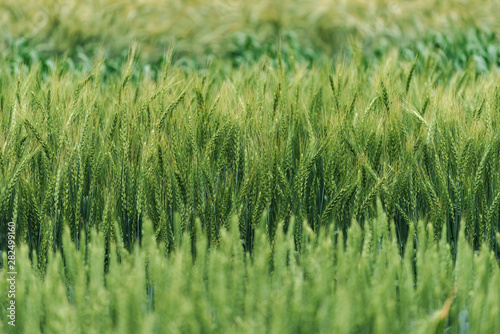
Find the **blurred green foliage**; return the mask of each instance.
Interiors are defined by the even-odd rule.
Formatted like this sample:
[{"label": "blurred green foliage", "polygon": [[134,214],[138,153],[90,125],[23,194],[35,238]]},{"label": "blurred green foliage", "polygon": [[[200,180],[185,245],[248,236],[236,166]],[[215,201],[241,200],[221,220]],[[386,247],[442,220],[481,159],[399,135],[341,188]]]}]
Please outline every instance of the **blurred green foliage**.
[{"label": "blurred green foliage", "polygon": [[[388,221],[379,207],[379,216],[369,221],[362,230],[356,223],[348,229],[345,243],[342,235],[325,228],[319,235],[297,219],[293,224],[303,226],[302,253],[295,252],[293,229],[284,234],[282,227],[278,228],[275,242],[268,242],[264,216],[256,226],[254,255],[244,253],[238,238],[238,216],[230,218],[227,229],[222,230],[219,246],[208,249],[201,221],[196,220],[194,233],[190,238],[175,238],[175,252],[166,257],[163,245],[156,242],[152,221],[145,221],[142,248],[137,245],[128,253],[124,248],[124,240],[116,233],[111,240],[93,230],[75,245],[68,229],[64,229],[62,250],[50,254],[45,272],[30,264],[26,244],[18,245],[17,254],[16,327],[11,327],[1,320],[0,331],[11,333],[183,333],[404,333],[438,334],[495,333],[500,330],[499,307],[500,270],[492,254],[485,249],[476,254],[464,239],[464,231],[460,230],[456,262],[449,255],[449,246],[445,239],[435,240],[432,225],[426,227],[424,222],[410,227],[409,246],[402,257],[396,238],[396,227]],[[0,273],[0,292],[8,289],[5,267]],[[0,297],[3,318],[9,301],[5,292]]]},{"label": "blurred green foliage", "polygon": [[214,60],[225,60],[232,66],[250,64],[263,58],[275,59],[279,51],[286,65],[297,63],[328,62],[340,55],[349,58],[354,56],[353,49],[361,56],[365,64],[377,63],[390,52],[397,51],[407,60],[412,60],[418,55],[420,64],[431,55],[438,59],[438,65],[454,70],[466,68],[471,62],[479,72],[486,72],[499,64],[499,7],[489,0],[470,0],[467,5],[457,0],[440,1],[432,0],[397,2],[378,0],[367,3],[361,0],[331,2],[288,0],[277,2],[261,0],[250,3],[243,1],[212,1],[145,0],[139,3],[128,0],[91,0],[83,2],[72,0],[57,1],[53,0],[4,0],[0,6],[0,23],[4,28],[0,35],[0,56],[9,61],[15,71],[22,64],[29,65],[37,63],[48,72],[53,68],[56,60],[65,62],[68,69],[77,68],[90,71],[94,58],[105,58],[105,72],[118,73],[127,56],[127,49],[136,41],[139,45],[142,66],[154,73],[161,69],[165,53],[171,45],[175,45],[174,63],[188,70],[207,67]]}]

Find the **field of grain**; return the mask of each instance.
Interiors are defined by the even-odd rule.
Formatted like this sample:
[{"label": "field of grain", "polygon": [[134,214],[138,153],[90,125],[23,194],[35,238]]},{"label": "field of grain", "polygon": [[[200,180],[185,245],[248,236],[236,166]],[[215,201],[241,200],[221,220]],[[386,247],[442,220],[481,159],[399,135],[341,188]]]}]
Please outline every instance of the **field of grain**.
[{"label": "field of grain", "polygon": [[[493,1],[288,1],[195,1],[119,0],[59,1],[5,0],[0,5],[0,58],[0,333],[500,333],[500,30]],[[15,298],[16,327],[9,324],[7,308]],[[16,269],[16,297],[10,297],[11,282],[7,280]],[[10,252],[15,251],[15,266],[10,268]]]}]

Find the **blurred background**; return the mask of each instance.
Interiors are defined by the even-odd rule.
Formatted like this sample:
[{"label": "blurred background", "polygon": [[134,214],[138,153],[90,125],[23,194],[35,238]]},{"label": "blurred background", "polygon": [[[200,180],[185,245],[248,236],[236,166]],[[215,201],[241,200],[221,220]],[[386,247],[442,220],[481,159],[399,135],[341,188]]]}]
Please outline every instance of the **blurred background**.
[{"label": "blurred background", "polygon": [[388,52],[397,52],[406,59],[426,58],[429,53],[436,53],[440,63],[457,68],[472,63],[480,73],[500,63],[500,8],[498,1],[480,0],[422,0],[418,1],[358,0],[284,0],[280,1],[262,0],[249,1],[235,0],[166,0],[1,0],[0,8],[0,56],[11,61],[14,71],[22,64],[39,63],[43,68],[51,69],[56,59],[66,62],[69,67],[90,68],[92,58],[105,55],[107,71],[117,70],[126,59],[129,47],[136,41],[139,45],[141,65],[152,69],[159,68],[166,50],[175,44],[174,62],[187,68],[204,66],[214,58],[225,58],[232,66],[238,66],[263,57],[275,57],[279,47],[286,65],[295,62],[313,62],[339,55],[350,57],[357,53],[365,64],[375,62]]}]

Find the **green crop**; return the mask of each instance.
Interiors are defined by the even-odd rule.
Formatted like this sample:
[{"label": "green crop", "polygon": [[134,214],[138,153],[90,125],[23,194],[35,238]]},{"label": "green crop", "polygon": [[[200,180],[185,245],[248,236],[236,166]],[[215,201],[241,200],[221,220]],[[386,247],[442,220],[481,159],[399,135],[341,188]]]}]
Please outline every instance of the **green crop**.
[{"label": "green crop", "polygon": [[360,59],[365,62],[377,62],[397,48],[405,59],[411,60],[417,55],[425,59],[430,52],[435,52],[439,62],[455,70],[472,62],[479,71],[487,71],[499,64],[499,6],[492,0],[446,0],[395,1],[379,0],[321,1],[285,0],[277,1],[205,0],[143,0],[139,2],[128,0],[3,0],[0,6],[0,57],[5,57],[12,67],[17,68],[23,64],[38,64],[46,71],[52,71],[58,59],[63,61],[69,70],[81,67],[91,70],[94,56],[105,55],[104,72],[117,73],[127,58],[127,49],[133,41],[139,43],[142,51],[142,61],[146,70],[154,72],[160,69],[164,53],[173,42],[176,47],[175,64],[186,69],[202,66],[217,59],[226,59],[234,66],[255,62],[262,58],[274,58],[279,49],[286,64],[297,62],[312,62],[340,54],[351,56],[354,50],[365,55]]},{"label": "green crop", "polygon": [[[0,227],[4,230],[9,221],[17,222],[19,238],[27,241],[30,252],[38,250],[39,266],[44,266],[47,251],[61,246],[63,229],[67,226],[75,243],[93,227],[103,232],[108,240],[119,234],[129,250],[141,239],[141,227],[145,217],[152,220],[157,239],[171,252],[174,248],[175,235],[194,234],[194,220],[199,217],[210,244],[216,245],[231,216],[239,216],[239,231],[245,250],[252,251],[255,225],[266,211],[266,229],[269,240],[274,240],[277,226],[281,221],[287,231],[292,215],[306,220],[315,233],[333,224],[335,230],[346,232],[353,219],[363,226],[374,214],[375,199],[379,196],[389,219],[395,223],[398,240],[403,247],[411,224],[423,219],[433,225],[438,239],[444,225],[454,255],[459,227],[464,223],[466,237],[476,250],[483,244],[498,253],[500,180],[499,95],[496,72],[479,76],[474,67],[452,74],[428,58],[422,69],[395,56],[387,58],[383,64],[366,67],[355,63],[319,68],[305,65],[288,68],[278,59],[278,67],[263,61],[256,65],[232,70],[217,62],[208,70],[192,74],[166,64],[158,80],[134,69],[135,52],[132,48],[128,63],[124,65],[121,76],[103,78],[98,60],[93,71],[85,73],[57,70],[47,75],[38,67],[25,68],[17,75],[4,68],[1,84]],[[293,230],[297,251],[301,249],[302,225]],[[175,214],[179,214],[178,224],[173,223]]]},{"label": "green crop", "polygon": [[[142,248],[137,243],[130,253],[124,249],[122,240],[108,242],[103,234],[93,230],[77,244],[71,242],[71,231],[66,227],[63,233],[63,246],[60,252],[50,253],[43,281],[36,266],[30,266],[28,247],[23,244],[17,254],[18,267],[17,324],[9,333],[41,332],[46,333],[228,333],[297,332],[332,333],[443,333],[446,327],[447,333],[496,333],[500,328],[498,313],[500,306],[499,297],[500,271],[492,253],[484,249],[477,255],[465,240],[463,228],[459,233],[456,262],[451,258],[449,245],[444,237],[436,242],[432,225],[411,225],[406,250],[401,256],[395,225],[387,221],[380,206],[379,217],[369,221],[363,230],[356,222],[348,229],[345,243],[343,233],[335,233],[331,227],[324,229],[317,235],[305,221],[292,219],[292,225],[303,228],[302,251],[300,255],[296,253],[293,226],[284,234],[282,223],[277,228],[275,241],[271,244],[267,241],[266,220],[264,215],[256,227],[254,256],[245,253],[239,239],[239,219],[234,215],[220,234],[219,245],[208,249],[200,218],[195,221],[196,259],[192,259],[193,246],[189,238],[175,239],[175,252],[165,258],[162,245],[157,243],[152,223],[145,220]],[[6,279],[1,279],[0,291],[7,290]],[[105,275],[103,264],[104,260],[109,264]],[[7,325],[1,321],[0,330],[5,330]]]},{"label": "green crop", "polygon": [[497,6],[486,0],[469,1],[470,8],[455,0],[410,2],[320,1],[168,1],[168,7],[152,0],[132,4],[129,0],[52,1],[5,0],[0,8],[0,73],[0,308],[8,308],[6,256],[8,224],[16,224],[17,326],[12,329],[1,315],[0,332],[85,333],[249,333],[499,333],[500,271],[500,84]]}]

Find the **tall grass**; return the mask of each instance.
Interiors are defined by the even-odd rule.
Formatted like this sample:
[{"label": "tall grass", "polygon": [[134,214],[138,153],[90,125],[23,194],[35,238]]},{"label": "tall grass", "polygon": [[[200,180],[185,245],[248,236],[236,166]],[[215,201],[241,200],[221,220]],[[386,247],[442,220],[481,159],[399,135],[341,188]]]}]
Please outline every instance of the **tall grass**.
[{"label": "tall grass", "polygon": [[[275,243],[269,244],[265,216],[256,224],[253,257],[244,252],[239,239],[238,216],[231,217],[220,234],[218,247],[208,247],[200,218],[195,221],[196,261],[192,260],[192,246],[189,239],[174,239],[176,251],[165,258],[162,245],[157,243],[153,224],[149,219],[144,222],[143,247],[135,244],[130,253],[124,250],[125,240],[121,238],[108,242],[104,234],[93,229],[78,245],[71,241],[73,232],[64,227],[61,251],[48,253],[49,259],[43,281],[39,269],[30,265],[28,247],[23,244],[17,254],[18,269],[16,327],[8,329],[13,333],[37,332],[50,333],[164,333],[304,332],[435,333],[485,333],[494,333],[500,331],[498,287],[500,283],[500,271],[492,253],[485,248],[477,255],[466,241],[463,226],[459,233],[455,266],[445,237],[435,241],[433,226],[422,223],[409,226],[408,245],[404,254],[400,253],[395,225],[387,220],[379,205],[378,218],[368,220],[363,230],[356,222],[347,230],[348,238],[344,244],[343,232],[335,233],[332,226],[315,233],[308,223],[293,219],[293,226],[284,234],[282,223],[277,227]],[[299,224],[303,230],[301,256],[296,253],[294,232]],[[109,267],[106,274],[102,263],[108,255]],[[1,279],[0,291],[6,290],[6,280]],[[182,217],[177,215],[173,222],[180,226]],[[0,330],[6,330],[6,323],[1,321]],[[1,294],[2,306],[6,296]]]},{"label": "tall grass", "polygon": [[[337,63],[334,67],[309,68],[305,65],[289,68],[278,59],[278,67],[265,62],[228,71],[223,62],[214,63],[209,71],[190,74],[168,64],[157,81],[134,68],[135,52],[133,48],[121,77],[102,78],[99,61],[89,73],[69,72],[59,69],[48,75],[36,67],[24,68],[18,75],[6,73],[1,77],[0,152],[0,227],[3,232],[9,220],[18,223],[18,238],[27,241],[30,252],[37,251],[40,266],[44,266],[47,251],[62,246],[62,230],[67,226],[76,245],[94,226],[109,239],[122,237],[128,250],[140,241],[144,217],[151,219],[157,239],[171,252],[177,238],[192,238],[195,234],[195,219],[199,218],[210,245],[218,245],[221,232],[235,213],[239,218],[239,231],[245,250],[252,251],[254,242],[254,227],[265,212],[268,240],[273,242],[278,224],[282,222],[287,232],[292,216],[305,219],[316,234],[330,225],[345,235],[353,218],[362,226],[375,214],[375,198],[380,197],[389,220],[394,221],[398,240],[403,248],[412,224],[422,219],[433,225],[437,240],[444,226],[454,255],[460,227],[464,223],[466,238],[476,250],[483,244],[498,254],[499,206],[499,105],[496,71],[478,77],[473,67],[455,74],[431,65],[420,68],[395,56],[389,57],[380,65],[366,67],[352,62]],[[301,251],[302,225],[296,225],[293,230],[297,251]]]},{"label": "tall grass", "polygon": [[[360,29],[358,22],[342,16],[347,30],[342,36],[361,34],[364,39],[354,39],[351,56],[327,56],[336,52],[312,37],[312,48],[322,55],[295,59],[286,39],[276,51],[256,42],[269,36],[281,37],[284,29],[300,29],[315,16],[307,35],[334,38],[336,5],[317,13],[303,3],[288,1],[276,5],[263,0],[251,6],[239,3],[223,9],[232,13],[214,36],[200,36],[201,25],[218,25],[205,17],[215,10],[215,2],[172,2],[174,8],[160,25],[152,22],[121,34],[100,29],[100,43],[112,36],[129,36],[145,28],[144,38],[165,32],[176,16],[180,26],[156,41],[161,48],[190,24],[192,34],[176,45],[177,57],[169,50],[157,69],[145,65],[156,51],[141,40],[117,61],[103,56],[85,60],[86,67],[72,66],[72,56],[58,61],[18,61],[9,51],[0,58],[0,253],[5,257],[7,222],[16,222],[18,255],[17,332],[237,332],[300,332],[461,333],[498,332],[499,291],[500,173],[500,94],[495,37],[485,29],[467,36],[467,43],[478,47],[454,50],[453,43],[440,40],[437,53],[431,48],[387,50],[372,58],[364,52],[370,31],[380,38],[386,30]],[[82,37],[81,59],[97,34],[93,29],[74,34],[81,27],[69,8],[77,9],[82,21],[101,2],[67,2],[65,11],[58,5],[46,12],[52,25],[38,29],[30,42],[57,41],[67,35]],[[265,20],[261,37],[247,39],[241,50],[200,65],[208,46],[228,51],[226,38],[241,19],[250,31]],[[114,22],[152,9],[154,0],[132,8],[122,1],[115,1],[109,19]],[[10,14],[0,16],[14,33],[26,33],[24,24],[15,24],[11,18],[32,13],[34,6],[17,7],[17,2],[4,2]],[[388,5],[382,0],[362,10],[408,25],[406,13],[379,12]],[[352,2],[345,12],[359,12],[360,3]],[[122,50],[124,41],[117,38],[109,47]],[[6,279],[0,279],[0,291],[6,291]],[[423,1],[418,4],[424,9],[435,1]],[[4,309],[7,294],[0,295],[0,303]],[[45,7],[56,3],[43,1]]]}]

